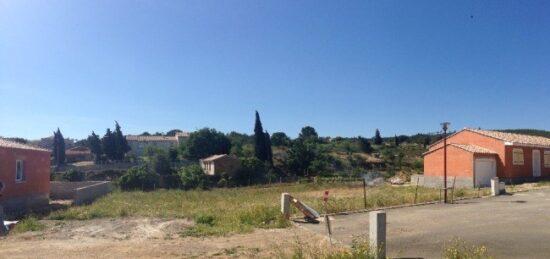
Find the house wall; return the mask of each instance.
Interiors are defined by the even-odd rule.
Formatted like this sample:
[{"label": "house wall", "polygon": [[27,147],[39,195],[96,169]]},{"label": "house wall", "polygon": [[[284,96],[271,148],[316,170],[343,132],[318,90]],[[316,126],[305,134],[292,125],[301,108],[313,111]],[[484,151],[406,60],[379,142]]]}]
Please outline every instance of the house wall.
[{"label": "house wall", "polygon": [[[42,151],[10,148],[0,147],[0,179],[5,185],[4,189],[0,198],[0,202],[7,211],[13,210],[30,209],[48,205],[49,201],[50,181],[50,153]],[[20,182],[16,182],[16,160],[22,160],[24,170],[25,180]]]},{"label": "house wall", "polygon": [[211,161],[206,161],[200,160],[200,165],[203,170],[204,173],[208,175],[214,175],[215,173],[216,164]]},{"label": "house wall", "polygon": [[[460,176],[473,177],[473,154],[462,149],[448,145],[447,150],[447,176]],[[440,149],[428,154],[424,158],[424,175],[429,176],[442,176],[444,173],[444,149]]]},{"label": "house wall", "polygon": [[172,147],[177,145],[177,141],[169,141],[171,140],[163,141],[140,141],[128,140],[128,143],[131,149],[135,154],[139,156],[143,156],[146,149],[146,147],[150,146],[158,148],[167,151]]},{"label": "house wall", "polygon": [[[451,136],[447,139],[447,143],[450,144],[454,143],[459,144],[469,144],[479,146],[493,151],[497,153],[496,163],[497,165],[497,177],[504,177],[505,173],[505,167],[507,164],[505,160],[506,154],[505,147],[503,141],[493,138],[476,133],[467,130],[463,130]],[[443,146],[443,141],[437,143],[430,147],[429,151],[439,148]]]},{"label": "house wall", "polygon": [[[544,151],[549,149],[532,147],[512,146],[505,146],[505,161],[506,167],[502,174],[499,174],[499,177],[503,177],[507,178],[514,177],[523,177],[528,178],[533,177],[533,173],[532,154],[533,150],[539,150],[540,154],[541,168],[541,177],[550,177],[550,167],[544,167]],[[522,148],[524,156],[524,165],[513,165],[513,148]]]}]

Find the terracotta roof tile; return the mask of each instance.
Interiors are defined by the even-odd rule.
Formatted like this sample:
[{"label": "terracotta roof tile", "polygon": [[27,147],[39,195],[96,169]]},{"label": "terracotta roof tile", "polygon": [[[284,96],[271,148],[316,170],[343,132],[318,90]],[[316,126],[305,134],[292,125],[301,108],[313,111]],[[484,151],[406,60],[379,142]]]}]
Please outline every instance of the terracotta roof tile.
[{"label": "terracotta roof tile", "polygon": [[3,139],[0,138],[0,147],[11,148],[17,149],[32,150],[46,152],[51,152],[50,150],[41,148],[34,146],[26,144],[24,144],[16,142]]},{"label": "terracotta roof tile", "polygon": [[147,136],[131,135],[127,135],[126,137],[127,141],[141,141],[145,142],[164,141],[177,141],[177,138],[173,136]]},{"label": "terracotta roof tile", "polygon": [[464,144],[459,144],[451,143],[453,144],[448,144],[448,145],[460,148],[464,150],[472,153],[487,154],[498,154],[494,151],[489,149],[474,145]]},{"label": "terracotta roof tile", "polygon": [[519,145],[523,144],[526,145],[531,145],[550,146],[550,138],[540,137],[542,136],[534,136],[522,134],[510,133],[495,131],[476,129],[467,128],[467,130],[483,135],[487,136],[507,142],[509,142],[515,145]]}]

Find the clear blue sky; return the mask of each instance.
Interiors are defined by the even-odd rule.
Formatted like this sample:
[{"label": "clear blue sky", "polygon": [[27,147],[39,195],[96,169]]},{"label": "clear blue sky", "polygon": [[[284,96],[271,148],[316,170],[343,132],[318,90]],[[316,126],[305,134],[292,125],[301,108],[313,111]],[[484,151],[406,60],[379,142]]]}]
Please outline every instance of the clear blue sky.
[{"label": "clear blue sky", "polygon": [[190,131],[207,126],[226,132],[231,130],[252,134],[255,110],[259,111],[265,128],[271,132],[283,131],[294,137],[304,125],[312,125],[322,136],[372,136],[377,127],[384,136],[438,131],[440,121],[450,121],[452,130],[467,127],[498,128],[529,128],[550,129],[550,1],[317,1],[155,1],[151,0],[119,1],[46,1],[0,0],[0,135],[33,138],[47,136],[59,126],[66,137],[84,138],[93,130],[102,135],[118,119],[125,133],[165,131],[175,128]]}]

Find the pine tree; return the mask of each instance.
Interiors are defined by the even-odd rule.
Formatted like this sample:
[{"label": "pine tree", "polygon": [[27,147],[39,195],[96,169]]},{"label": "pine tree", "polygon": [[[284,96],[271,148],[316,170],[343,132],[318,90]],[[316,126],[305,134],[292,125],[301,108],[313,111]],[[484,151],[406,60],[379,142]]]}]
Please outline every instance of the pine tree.
[{"label": "pine tree", "polygon": [[379,129],[376,129],[375,133],[374,140],[373,139],[374,144],[379,145],[381,145],[383,141],[381,137]]},{"label": "pine tree", "polygon": [[399,146],[400,142],[399,138],[398,138],[396,134],[394,137],[394,143],[396,147]]},{"label": "pine tree", "polygon": [[272,165],[273,163],[273,159],[272,146],[270,138],[270,135],[266,130],[265,135],[265,136],[266,160],[268,162]]},{"label": "pine tree", "polygon": [[65,162],[65,145],[64,138],[59,128],[58,128],[56,132],[54,132],[53,149],[53,153],[55,164],[59,166],[59,165],[63,165]]},{"label": "pine tree", "polygon": [[98,161],[101,159],[101,156],[103,153],[101,142],[98,135],[94,134],[96,133],[92,131],[92,133],[89,137],[88,135],[88,140],[90,147],[91,151],[95,156],[95,160]]},{"label": "pine tree", "polygon": [[105,135],[104,135],[102,139],[101,138],[103,152],[104,152],[108,159],[112,160],[116,160],[116,145],[114,135],[109,128],[108,128]]},{"label": "pine tree", "polygon": [[122,160],[127,152],[130,151],[130,148],[127,141],[122,132],[119,124],[116,120],[115,123],[115,131],[113,135],[114,137],[115,149],[114,158],[117,160]]},{"label": "pine tree", "polygon": [[258,111],[256,111],[255,116],[255,121],[254,134],[255,142],[254,151],[255,157],[262,161],[267,161],[266,142],[265,136],[260,118]]}]

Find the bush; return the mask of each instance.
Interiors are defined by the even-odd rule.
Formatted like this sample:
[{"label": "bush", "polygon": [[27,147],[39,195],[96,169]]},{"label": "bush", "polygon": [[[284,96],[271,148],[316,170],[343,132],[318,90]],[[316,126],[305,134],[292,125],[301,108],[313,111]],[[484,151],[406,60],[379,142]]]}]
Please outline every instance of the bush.
[{"label": "bush", "polygon": [[146,165],[138,166],[130,168],[127,173],[122,176],[118,181],[118,184],[122,190],[135,190],[139,189],[144,190],[150,190],[154,188],[159,185],[159,175],[152,173]]},{"label": "bush", "polygon": [[161,175],[168,175],[172,174],[172,171],[170,163],[170,159],[166,151],[162,150],[160,150],[153,154],[153,155],[150,162],[151,164],[151,169],[152,169],[154,173]]},{"label": "bush", "polygon": [[454,238],[445,244],[443,252],[442,258],[449,259],[455,259],[470,258],[475,259],[490,258],[494,258],[488,254],[488,250],[485,246],[481,246],[467,245],[466,242],[458,238]]},{"label": "bush", "polygon": [[85,180],[85,174],[76,170],[72,169],[70,169],[62,174],[62,179],[68,181],[72,182],[83,181]]},{"label": "bush", "polygon": [[206,189],[208,186],[208,182],[207,177],[204,173],[199,165],[191,165],[187,166],[181,167],[178,173],[181,181],[182,187],[187,190],[192,189],[200,188],[201,189]]}]

